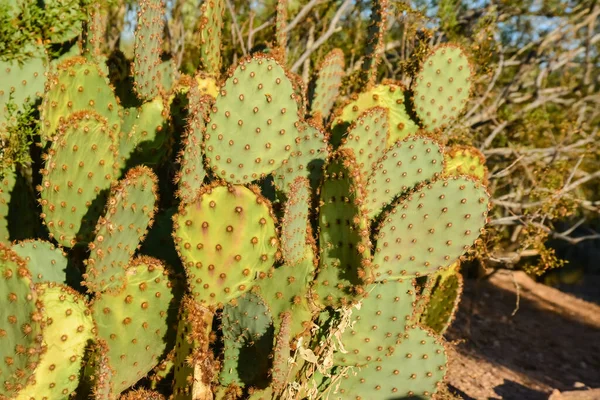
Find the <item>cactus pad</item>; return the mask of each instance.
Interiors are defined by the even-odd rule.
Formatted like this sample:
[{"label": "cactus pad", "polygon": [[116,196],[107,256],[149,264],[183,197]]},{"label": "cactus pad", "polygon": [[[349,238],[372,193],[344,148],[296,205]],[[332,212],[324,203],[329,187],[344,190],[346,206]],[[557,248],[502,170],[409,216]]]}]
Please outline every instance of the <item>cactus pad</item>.
[{"label": "cactus pad", "polygon": [[102,291],[110,287],[115,288],[123,284],[124,272],[147,231],[148,225],[152,222],[155,211],[155,203],[157,199],[157,180],[152,170],[146,167],[136,167],[128,172],[125,178],[112,187],[105,214],[99,221],[96,227],[96,237],[90,245],[90,256],[87,262],[85,285],[92,291]]},{"label": "cactus pad", "polygon": [[6,61],[0,62],[0,71],[3,77],[0,83],[0,132],[5,129],[8,121],[9,113],[8,107],[10,102],[15,107],[15,111],[22,111],[25,104],[31,103],[35,102],[36,98],[44,93],[46,62],[45,58],[40,56],[28,59],[21,65],[15,61]]},{"label": "cactus pad", "polygon": [[286,265],[294,266],[303,261],[308,255],[313,254],[314,240],[309,219],[309,213],[311,205],[311,193],[308,179],[299,177],[293,183],[288,196],[288,200],[285,205],[284,216],[281,223],[282,225],[281,240],[282,254]]},{"label": "cactus pad", "polygon": [[201,6],[200,29],[200,39],[201,61],[202,68],[209,73],[215,76],[219,76],[221,65],[221,41],[223,22],[223,16],[225,9],[225,0],[210,0],[203,2]]},{"label": "cactus pad", "polygon": [[366,190],[367,194],[367,205],[369,217],[372,218],[379,214],[386,205],[392,202],[395,197],[407,192],[421,182],[430,181],[442,173],[444,166],[444,158],[440,144],[435,140],[424,137],[411,136],[395,143],[393,147],[389,148],[378,162],[368,179]]},{"label": "cactus pad", "polygon": [[293,85],[283,68],[272,58],[263,55],[255,57],[245,59],[231,72],[214,104],[206,130],[205,140],[207,161],[215,175],[233,183],[247,183],[263,177],[278,168],[293,150],[294,141],[298,135],[298,107]]},{"label": "cactus pad", "polygon": [[390,129],[388,140],[388,147],[397,141],[417,132],[418,126],[413,122],[408,114],[404,103],[405,99],[403,87],[397,84],[388,83],[377,85],[365,92],[358,95],[340,111],[336,113],[333,123],[334,134],[335,134],[336,126],[356,120],[358,116],[368,109],[375,107],[382,107],[388,109],[388,118]]},{"label": "cactus pad", "polygon": [[[151,101],[144,103],[138,108],[125,109],[123,115],[123,122],[119,142],[119,152],[121,167],[125,165],[126,160],[131,156],[138,146],[145,142],[154,142],[160,136],[168,117],[167,110],[168,109],[163,98],[157,97]],[[160,145],[164,144],[161,141]]]},{"label": "cactus pad", "polygon": [[161,69],[161,59],[164,25],[165,3],[161,0],[140,0],[139,7],[137,26],[135,34],[135,40],[133,70],[135,81],[134,87],[137,93],[140,98],[149,99],[156,97],[159,93],[166,91],[162,84],[163,78],[163,72]]},{"label": "cactus pad", "polygon": [[260,195],[257,188],[247,188],[243,186],[214,186],[207,186],[200,191],[194,201],[181,205],[179,212],[174,218],[174,237],[177,248],[187,273],[189,286],[197,301],[209,304],[225,303],[237,297],[251,288],[251,284],[258,275],[266,273],[274,263],[278,244],[274,218],[269,201]]},{"label": "cactus pad", "polygon": [[124,285],[119,291],[104,292],[98,295],[91,306],[94,319],[96,323],[98,338],[106,342],[108,349],[107,357],[114,374],[110,382],[111,391],[115,396],[134,384],[156,366],[166,346],[165,337],[167,330],[167,314],[172,305],[173,295],[168,275],[159,261],[148,257],[142,257],[134,260],[127,270]]},{"label": "cactus pad", "polygon": [[83,111],[74,114],[62,125],[46,156],[45,169],[42,170],[42,184],[38,187],[41,192],[42,217],[45,221],[51,236],[64,246],[71,247],[78,241],[77,235],[90,205],[102,190],[109,188],[112,181],[117,176],[117,139],[115,133],[107,125],[106,119],[93,112]]},{"label": "cactus pad", "polygon": [[477,148],[470,146],[452,146],[451,148],[446,150],[444,155],[445,163],[444,174],[448,176],[455,176],[466,175],[481,181],[484,185],[488,185],[488,170],[485,164],[485,157]]},{"label": "cactus pad", "polygon": [[373,262],[377,269],[377,280],[416,277],[426,275],[448,266],[467,250],[479,236],[486,222],[490,196],[481,184],[464,177],[447,179],[439,180],[418,189],[399,201],[389,214],[385,216],[378,233],[376,250]]},{"label": "cactus pad", "polygon": [[415,110],[425,129],[430,130],[441,128],[456,118],[463,110],[470,95],[471,86],[472,68],[462,48],[452,44],[445,44],[436,47],[424,61],[421,69],[417,75],[413,89],[413,101]]},{"label": "cactus pad", "polygon": [[35,283],[49,282],[58,283],[65,283],[67,280],[67,267],[68,261],[65,255],[61,249],[54,246],[52,243],[40,240],[27,240],[16,243],[12,247],[13,251],[26,261],[32,276],[32,281]]},{"label": "cactus pad", "polygon": [[87,341],[93,337],[92,331],[94,326],[89,309],[84,298],[77,292],[67,286],[52,284],[42,284],[36,286],[44,306],[44,316],[46,323],[43,332],[43,342],[46,349],[35,372],[35,382],[30,384],[19,393],[17,400],[48,399],[57,399],[68,398],[78,386],[80,370]]},{"label": "cactus pad", "polygon": [[438,383],[442,382],[445,376],[447,359],[444,347],[440,339],[428,331],[417,327],[406,332],[401,343],[395,350],[393,355],[385,357],[381,362],[369,364],[359,369],[350,369],[342,379],[335,399],[378,399],[387,400],[403,398],[430,398],[437,390]]},{"label": "cactus pad", "polygon": [[173,397],[180,400],[202,398],[204,388],[210,387],[213,372],[211,367],[212,355],[209,349],[209,336],[212,326],[213,313],[199,304],[190,296],[185,296],[181,303],[180,307],[177,338],[175,348],[173,391]]},{"label": "cactus pad", "polygon": [[344,68],[345,64],[343,51],[336,48],[329,52],[325,57],[317,69],[317,78],[315,84],[314,95],[311,106],[311,114],[314,116],[320,115],[321,120],[327,120],[331,112],[331,110],[338,96],[344,74]]},{"label": "cactus pad", "polygon": [[127,392],[119,397],[119,400],[165,400],[165,398],[160,392],[143,389],[136,389]]},{"label": "cactus pad", "polygon": [[302,124],[300,130],[300,134],[295,141],[295,146],[289,158],[273,173],[276,187],[283,192],[287,193],[295,179],[300,176],[308,177],[311,183],[311,188],[316,188],[320,183],[322,175],[322,168],[329,153],[325,134],[318,128],[309,124]]},{"label": "cactus pad", "polygon": [[317,286],[316,292],[322,305],[337,305],[352,302],[355,295],[362,293],[362,285],[372,280],[370,268],[370,255],[371,243],[369,237],[369,222],[362,204],[365,198],[363,179],[355,162],[352,152],[342,148],[331,159],[327,167],[323,184],[321,190],[321,204],[319,212],[320,244],[320,263],[316,281]]},{"label": "cactus pad", "polygon": [[29,383],[35,379],[34,372],[39,363],[42,352],[42,327],[43,323],[42,304],[32,282],[31,275],[24,260],[11,250],[0,243],[0,292],[3,296],[3,302],[0,313],[0,397],[10,398]]},{"label": "cactus pad", "polygon": [[197,84],[193,84],[188,93],[190,116],[188,119],[188,124],[183,139],[183,148],[179,157],[180,170],[177,177],[179,187],[178,196],[182,201],[187,202],[191,201],[202,187],[206,173],[204,167],[203,152],[201,148],[203,131],[206,123],[205,120],[211,101],[210,96],[200,94],[200,90]]},{"label": "cactus pad", "polygon": [[[120,106],[104,74],[95,63],[87,61],[84,57],[76,56],[67,59],[58,64],[54,73],[49,74],[41,110],[41,134],[44,141],[52,138],[61,124],[70,120],[70,114],[85,110],[94,112],[106,119],[107,129],[112,132],[120,133]],[[101,149],[108,147],[105,143]]]},{"label": "cactus pad", "polygon": [[335,353],[334,361],[337,365],[362,366],[375,361],[382,361],[389,354],[393,352],[396,344],[400,342],[409,324],[413,311],[413,305],[416,299],[415,292],[411,278],[399,281],[390,281],[386,283],[377,283],[366,288],[367,294],[361,302],[360,308],[354,308],[351,317],[354,323],[346,329],[342,335],[341,339],[345,352],[339,351]]},{"label": "cactus pad", "polygon": [[366,178],[371,175],[373,168],[384,154],[386,148],[389,128],[387,113],[386,109],[379,107],[375,107],[366,111],[358,117],[349,128],[346,136],[342,140],[342,148],[347,148],[353,151],[356,162],[360,170],[362,176]]},{"label": "cactus pad", "polygon": [[0,243],[10,243],[10,234],[8,224],[9,205],[11,201],[11,195],[15,186],[17,178],[15,170],[9,169],[5,169],[3,172],[3,176],[0,177]]},{"label": "cactus pad", "polygon": [[450,325],[460,302],[461,296],[463,289],[463,278],[458,269],[460,264],[457,260],[449,269],[434,276],[435,280],[433,288],[431,290],[430,298],[424,311],[420,319],[422,325],[430,328],[439,335],[443,334]]},{"label": "cactus pad", "polygon": [[225,305],[222,318],[224,347],[224,356],[223,367],[219,378],[221,385],[228,385],[233,383],[239,386],[244,386],[265,378],[268,370],[269,359],[273,341],[273,337],[267,334],[271,331],[272,319],[271,312],[262,298],[254,293],[245,293],[232,303]]},{"label": "cactus pad", "polygon": [[377,79],[377,68],[381,59],[381,55],[384,51],[384,41],[387,28],[388,0],[376,0],[371,2],[372,6],[370,18],[370,24],[366,36],[367,43],[366,43],[364,59],[361,66],[361,83],[371,88]]}]

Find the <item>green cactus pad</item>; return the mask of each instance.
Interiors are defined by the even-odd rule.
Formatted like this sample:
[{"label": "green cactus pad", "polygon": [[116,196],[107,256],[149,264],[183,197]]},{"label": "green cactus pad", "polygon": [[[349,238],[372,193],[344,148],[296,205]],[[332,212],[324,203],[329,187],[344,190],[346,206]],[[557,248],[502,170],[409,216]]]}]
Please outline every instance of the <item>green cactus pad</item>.
[{"label": "green cactus pad", "polygon": [[394,146],[388,149],[374,168],[368,179],[366,190],[367,194],[367,206],[369,218],[373,218],[379,214],[384,207],[392,202],[394,198],[410,190],[419,183],[432,180],[442,173],[444,166],[444,157],[440,144],[436,141],[426,137],[411,136],[397,142]]},{"label": "green cactus pad", "polygon": [[87,262],[85,284],[89,291],[102,291],[108,288],[117,288],[122,285],[126,270],[134,254],[146,235],[148,226],[152,223],[155,212],[155,203],[157,199],[157,179],[154,173],[148,167],[136,167],[128,172],[124,179],[112,187],[104,217],[100,219],[95,231],[96,235],[94,241],[90,245],[90,256]]},{"label": "green cactus pad", "polygon": [[344,70],[345,64],[343,51],[336,48],[329,52],[325,57],[317,69],[317,76],[315,84],[314,95],[311,105],[311,114],[314,116],[320,115],[320,120],[327,120],[331,112],[333,106],[338,96],[342,81],[345,74]]},{"label": "green cactus pad", "polygon": [[68,261],[63,251],[59,248],[55,247],[52,243],[41,240],[26,240],[14,244],[11,249],[27,262],[34,283],[50,282],[57,283],[66,283],[67,279],[67,267]]},{"label": "green cactus pad", "polygon": [[311,188],[316,188],[320,183],[322,175],[322,169],[329,152],[326,137],[322,130],[310,124],[301,124],[299,137],[295,141],[295,146],[290,156],[273,174],[275,178],[274,181],[278,190],[287,193],[295,179],[300,176],[308,177],[311,183]]},{"label": "green cactus pad", "polygon": [[427,330],[417,327],[406,332],[400,344],[392,355],[384,358],[382,362],[372,363],[358,369],[350,369],[342,379],[338,389],[338,393],[332,398],[353,400],[358,399],[375,399],[388,400],[406,398],[428,399],[437,391],[437,387],[444,379],[447,366],[447,361],[445,349],[440,339]]},{"label": "green cactus pad", "polygon": [[390,128],[388,139],[388,146],[392,145],[397,141],[417,132],[419,128],[411,119],[406,110],[404,102],[405,99],[403,86],[395,84],[389,83],[377,85],[367,91],[356,96],[342,110],[338,111],[334,117],[332,128],[333,128],[335,137],[336,130],[342,128],[344,124],[348,124],[357,119],[359,115],[370,108],[377,107],[382,107],[388,109],[388,120]]},{"label": "green cactus pad", "polygon": [[164,136],[164,138],[155,144],[160,148],[166,138],[167,135],[161,134],[168,117],[168,106],[162,97],[156,97],[151,101],[144,103],[138,108],[133,108],[125,109],[123,113],[123,122],[119,142],[119,153],[121,166],[122,168],[127,160],[142,143],[151,143],[156,141],[159,137]]},{"label": "green cactus pad", "polygon": [[46,324],[43,331],[43,342],[46,349],[35,372],[35,381],[30,384],[19,393],[16,400],[49,399],[66,399],[74,392],[77,387],[86,344],[93,336],[93,330],[94,326],[89,309],[83,296],[67,286],[58,284],[41,284],[36,286],[44,306],[43,311]]},{"label": "green cactus pad", "polygon": [[263,177],[277,169],[289,156],[293,149],[294,141],[298,136],[299,117],[294,87],[283,68],[271,57],[264,55],[256,55],[241,61],[237,67],[229,73],[229,77],[222,87],[214,105],[211,110],[210,121],[207,125],[205,139],[207,163],[217,176],[233,183],[247,183]]},{"label": "green cactus pad", "polygon": [[157,96],[162,92],[169,92],[163,86],[163,71],[161,67],[161,59],[163,39],[165,4],[162,0],[141,0],[139,3],[139,9],[135,39],[133,69],[133,73],[135,81],[134,87],[139,97],[143,99],[151,99]]},{"label": "green cactus pad", "polygon": [[309,180],[305,178],[299,177],[293,183],[288,195],[288,200],[285,204],[284,216],[281,222],[281,245],[283,258],[286,264],[292,266],[296,265],[301,262],[309,255],[313,254],[313,247],[316,247],[312,234],[312,230],[309,219],[309,213],[311,205],[311,196]]},{"label": "green cactus pad", "polygon": [[197,301],[213,305],[230,301],[251,288],[251,284],[258,275],[266,273],[274,263],[278,244],[273,213],[269,201],[260,195],[258,188],[254,187],[213,185],[204,187],[193,202],[181,205],[179,212],[174,218],[174,239],[179,253],[186,270],[190,289]]},{"label": "green cactus pad", "polygon": [[413,306],[416,299],[415,290],[411,278],[397,281],[390,281],[386,283],[376,283],[366,288],[367,294],[360,304],[360,308],[353,308],[351,317],[354,322],[341,334],[341,342],[344,351],[340,348],[334,355],[334,361],[336,365],[362,366],[375,361],[382,361],[386,355],[392,353],[395,347],[401,340],[409,324],[413,311]]},{"label": "green cactus pad", "polygon": [[203,392],[210,387],[213,372],[211,368],[213,356],[209,349],[209,336],[212,326],[213,312],[197,303],[192,296],[185,296],[181,303],[180,307],[177,338],[175,348],[173,390],[173,398],[180,400],[193,400],[202,397]]},{"label": "green cactus pad", "polygon": [[30,271],[27,269],[25,261],[14,252],[0,242],[0,291],[3,295],[3,302],[0,311],[0,383],[0,397],[12,398],[19,391],[35,379],[34,372],[38,365],[43,351],[42,342],[42,329],[43,325],[42,304],[32,282]]},{"label": "green cactus pad", "polygon": [[220,76],[221,60],[221,41],[223,22],[223,17],[226,5],[225,0],[212,0],[203,2],[201,7],[200,28],[200,37],[201,65],[204,70],[215,76]]},{"label": "green cactus pad", "polygon": [[60,128],[46,156],[45,168],[41,172],[43,176],[41,184],[38,188],[41,192],[42,217],[45,221],[51,236],[62,246],[71,247],[78,241],[78,233],[90,205],[102,190],[109,188],[112,181],[117,176],[117,138],[113,131],[107,127],[107,120],[94,112],[82,111],[72,115]]},{"label": "green cactus pad", "polygon": [[8,108],[11,102],[15,112],[22,111],[25,105],[35,102],[37,97],[42,96],[45,85],[45,74],[47,62],[42,52],[40,56],[28,59],[22,65],[15,61],[6,61],[0,62],[0,72],[2,76],[0,83],[0,132],[6,130],[8,119],[11,113]]},{"label": "green cactus pad", "polygon": [[372,6],[371,10],[370,21],[366,36],[366,42],[364,59],[361,66],[361,84],[371,88],[377,79],[377,69],[380,62],[382,53],[384,53],[385,45],[385,35],[387,28],[388,0],[377,0],[371,2]]},{"label": "green cactus pad", "polygon": [[[41,110],[41,132],[42,140],[50,140],[62,124],[69,121],[71,114],[86,110],[105,118],[108,130],[116,133],[120,132],[120,106],[106,77],[96,64],[88,61],[83,57],[77,56],[67,59],[56,65],[55,72],[49,74]],[[110,146],[103,144],[102,150]]]},{"label": "green cactus pad", "polygon": [[287,312],[291,313],[290,336],[295,337],[309,328],[312,317],[312,313],[309,304],[308,296],[309,288],[314,276],[314,260],[309,256],[298,265],[294,266],[283,265],[270,271],[266,277],[257,282],[257,287],[262,297],[268,304],[274,319],[274,326],[275,330],[279,330],[281,321],[281,315]]},{"label": "green cactus pad", "polygon": [[288,361],[290,357],[291,349],[290,342],[291,338],[291,332],[292,316],[290,312],[284,312],[279,318],[279,328],[277,332],[273,357],[272,376],[272,382],[271,386],[274,392],[279,393],[284,389],[288,382],[288,375],[291,367]]},{"label": "green cactus pad", "polygon": [[10,243],[10,234],[8,225],[9,205],[11,201],[11,196],[17,180],[16,173],[13,169],[5,169],[0,180],[0,243]]},{"label": "green cactus pad", "polygon": [[438,334],[443,335],[450,325],[458,308],[463,290],[463,278],[458,269],[461,263],[457,261],[446,271],[442,271],[434,276],[435,280],[434,285],[431,291],[430,298],[420,319],[422,325],[430,328]]},{"label": "green cactus pad", "polygon": [[187,202],[191,201],[202,187],[206,173],[204,167],[203,152],[201,147],[203,140],[203,131],[206,124],[205,120],[212,100],[210,96],[201,94],[198,84],[193,83],[188,93],[189,105],[189,115],[187,128],[183,136],[183,147],[179,155],[178,162],[180,165],[180,170],[177,176],[178,186],[178,196],[182,201]]},{"label": "green cactus pad", "polygon": [[257,294],[251,292],[244,294],[225,306],[223,310],[222,321],[222,326],[224,346],[224,355],[223,366],[219,378],[220,384],[224,386],[234,384],[242,387],[266,378],[268,370],[273,340],[272,336],[267,334],[272,330],[272,318],[270,310],[262,298]]},{"label": "green cactus pad", "polygon": [[465,177],[438,180],[418,189],[399,201],[388,215],[384,217],[378,233],[376,250],[373,262],[377,269],[377,280],[417,277],[429,274],[450,265],[470,247],[478,237],[486,222],[489,203],[489,194],[481,184]]},{"label": "green cactus pad", "polygon": [[362,205],[365,199],[363,179],[357,166],[352,152],[346,149],[342,149],[332,156],[327,167],[323,184],[320,191],[321,203],[319,212],[320,246],[320,263],[316,280],[316,292],[322,305],[337,305],[352,302],[357,294],[361,294],[365,283],[369,283],[373,279],[370,267],[370,255],[371,243],[369,237],[369,221]]},{"label": "green cactus pad", "polygon": [[352,150],[358,166],[362,177],[368,178],[372,172],[379,159],[383,156],[386,149],[389,129],[387,110],[381,107],[374,107],[361,114],[352,124],[349,128],[347,134],[342,140],[341,148],[346,148]]},{"label": "green cactus pad", "polygon": [[117,395],[140,380],[157,364],[166,347],[165,338],[167,331],[167,314],[172,306],[173,295],[169,278],[163,266],[158,260],[146,256],[134,260],[127,269],[124,286],[118,291],[111,291],[98,294],[91,307],[97,327],[97,336],[107,344],[108,348],[107,356],[113,373],[110,383],[112,395]]},{"label": "green cactus pad", "polygon": [[424,61],[421,69],[417,75],[413,89],[413,100],[415,111],[422,123],[424,128],[431,131],[443,127],[456,118],[463,110],[470,95],[471,86],[472,68],[466,55],[461,47],[451,44],[444,44],[436,47]]},{"label": "green cactus pad", "polygon": [[108,19],[108,7],[104,7],[99,3],[89,5],[88,12],[87,29],[85,32],[85,41],[83,45],[84,49],[83,49],[87,57],[93,60],[99,60],[103,58],[102,49],[104,45],[104,39],[103,37],[106,31]]},{"label": "green cactus pad", "polygon": [[446,150],[444,155],[445,163],[444,174],[448,176],[454,176],[467,175],[482,182],[484,185],[488,185],[488,170],[485,164],[486,158],[477,148],[470,146],[453,146]]}]

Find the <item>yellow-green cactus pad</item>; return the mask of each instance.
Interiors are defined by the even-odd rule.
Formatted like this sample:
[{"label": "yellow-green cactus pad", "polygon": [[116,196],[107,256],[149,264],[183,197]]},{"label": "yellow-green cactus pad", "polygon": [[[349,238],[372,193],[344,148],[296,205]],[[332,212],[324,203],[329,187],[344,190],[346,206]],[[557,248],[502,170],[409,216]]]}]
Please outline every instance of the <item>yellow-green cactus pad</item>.
[{"label": "yellow-green cactus pad", "polygon": [[423,276],[447,267],[460,257],[474,242],[479,236],[486,222],[489,204],[489,194],[481,184],[465,177],[441,179],[421,187],[400,200],[388,214],[384,217],[377,236],[377,245],[373,262],[375,266],[378,281]]},{"label": "yellow-green cactus pad", "polygon": [[345,64],[342,50],[335,48],[326,55],[317,69],[317,76],[315,84],[314,94],[311,105],[311,114],[314,116],[320,115],[321,120],[327,120],[331,112],[333,106],[338,96],[344,74],[344,68]]},{"label": "yellow-green cactus pad", "polygon": [[455,176],[466,175],[481,181],[486,186],[488,182],[488,170],[485,164],[485,157],[477,148],[470,146],[453,146],[446,150],[444,155],[445,163],[444,174],[448,176]]},{"label": "yellow-green cactus pad", "polygon": [[83,57],[76,56],[68,58],[56,65],[55,70],[48,75],[44,97],[41,109],[41,135],[43,140],[49,140],[54,136],[61,125],[68,122],[72,114],[85,110],[105,118],[108,130],[118,133],[120,129],[121,120],[119,103],[105,75],[96,64],[87,60]]},{"label": "yellow-green cactus pad", "polygon": [[32,280],[36,283],[41,283],[45,282],[52,283],[66,283],[67,279],[67,267],[68,261],[64,252],[53,244],[42,240],[26,240],[13,244],[12,249],[26,261],[32,276]]},{"label": "yellow-green cactus pad", "polygon": [[212,109],[206,129],[205,140],[207,162],[215,175],[229,182],[239,184],[247,183],[263,177],[277,169],[289,156],[293,149],[295,140],[298,136],[299,117],[294,87],[286,72],[275,59],[264,55],[256,55],[240,62],[223,85]]},{"label": "yellow-green cactus pad", "polygon": [[77,387],[86,344],[93,336],[94,323],[84,297],[66,285],[54,284],[38,284],[37,289],[40,294],[40,299],[43,303],[43,313],[46,324],[43,331],[43,344],[46,350],[36,368],[34,381],[20,392],[16,400],[66,399],[74,392]]},{"label": "yellow-green cactus pad", "polygon": [[388,400],[406,398],[429,399],[437,390],[438,386],[444,379],[447,368],[447,358],[442,339],[427,330],[417,327],[406,332],[393,354],[384,358],[381,362],[373,362],[361,368],[348,370],[343,376],[337,394],[330,397],[341,400],[372,399]]},{"label": "yellow-green cactus pad", "polygon": [[96,227],[94,241],[90,245],[90,256],[87,262],[85,284],[89,291],[103,291],[109,288],[119,288],[124,282],[125,272],[134,254],[146,235],[148,226],[152,223],[155,212],[155,203],[157,199],[157,179],[154,173],[149,168],[141,166],[130,170],[124,178],[112,187],[106,210],[104,216],[100,218]]},{"label": "yellow-green cactus pad", "polygon": [[389,204],[398,196],[412,189],[419,183],[432,180],[442,173],[444,165],[444,160],[441,145],[436,141],[428,137],[410,136],[401,141],[396,142],[394,146],[388,149],[372,170],[367,181],[366,191],[367,197],[366,202],[369,218],[375,218],[385,206]]},{"label": "yellow-green cactus pad", "polygon": [[84,217],[93,201],[103,189],[108,189],[117,175],[117,138],[115,132],[107,126],[107,120],[96,113],[89,111],[81,111],[71,115],[59,129],[46,155],[45,167],[42,171],[42,182],[38,188],[41,193],[42,217],[45,221],[51,236],[62,246],[71,247],[79,240],[78,235]]},{"label": "yellow-green cactus pad", "polygon": [[0,398],[12,398],[29,383],[32,383],[35,378],[35,372],[43,352],[42,341],[42,330],[43,324],[42,303],[32,281],[30,272],[26,266],[25,261],[9,248],[0,243],[0,292],[4,298],[0,311]]},{"label": "yellow-green cactus pad", "polygon": [[445,332],[450,325],[454,317],[459,305],[463,288],[463,278],[458,269],[461,262],[457,261],[446,271],[442,271],[435,275],[428,277],[428,279],[434,278],[434,281],[429,300],[420,319],[421,324],[430,328],[435,332],[441,335]]},{"label": "yellow-green cactus pad", "polygon": [[404,90],[402,86],[390,83],[377,85],[367,91],[356,96],[341,110],[337,112],[334,118],[332,126],[334,133],[338,126],[342,126],[350,123],[355,120],[366,110],[374,107],[381,107],[388,110],[389,133],[388,140],[388,146],[392,145],[398,140],[404,139],[408,135],[416,133],[419,128],[411,119],[406,110],[405,102]]},{"label": "yellow-green cactus pad", "polygon": [[451,44],[445,44],[436,47],[424,61],[421,69],[417,75],[413,89],[413,100],[415,111],[422,123],[424,128],[431,131],[443,127],[452,121],[463,111],[469,98],[472,82],[472,68],[466,55],[461,47]]},{"label": "yellow-green cactus pad", "polygon": [[258,188],[253,187],[212,185],[204,187],[192,202],[181,205],[179,213],[174,216],[174,239],[187,274],[189,288],[197,301],[211,305],[224,304],[237,297],[250,289],[256,277],[267,272],[274,263],[278,247],[274,216],[269,201],[260,195]]},{"label": "yellow-green cactus pad", "polygon": [[113,374],[110,378],[110,391],[114,397],[134,384],[156,366],[166,347],[165,338],[167,331],[167,315],[172,306],[173,294],[169,277],[160,261],[147,257],[134,259],[127,271],[124,285],[119,291],[110,291],[98,294],[91,306],[93,317],[97,327],[97,336],[108,345],[107,358]]}]

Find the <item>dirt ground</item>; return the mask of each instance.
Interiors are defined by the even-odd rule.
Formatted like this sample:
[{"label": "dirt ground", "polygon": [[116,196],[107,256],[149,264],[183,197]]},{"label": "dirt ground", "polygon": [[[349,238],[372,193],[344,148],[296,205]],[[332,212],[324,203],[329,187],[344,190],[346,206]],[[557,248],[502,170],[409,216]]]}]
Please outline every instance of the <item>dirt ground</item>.
[{"label": "dirt ground", "polygon": [[[522,272],[499,271],[487,281],[465,280],[465,289],[459,311],[452,326],[445,336],[456,345],[450,353],[450,364],[448,382],[451,391],[464,399],[546,400],[556,390],[563,392],[593,388],[600,388],[600,305],[582,300],[574,296],[535,282]],[[600,394],[595,391],[588,394],[590,400],[600,400]],[[600,293],[600,286],[595,286],[596,293]]]}]

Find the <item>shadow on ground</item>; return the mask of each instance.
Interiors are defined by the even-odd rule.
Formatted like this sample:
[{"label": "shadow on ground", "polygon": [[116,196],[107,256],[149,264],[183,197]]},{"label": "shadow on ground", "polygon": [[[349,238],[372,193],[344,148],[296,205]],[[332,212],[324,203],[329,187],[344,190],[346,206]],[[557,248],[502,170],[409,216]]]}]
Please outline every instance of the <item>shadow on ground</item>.
[{"label": "shadow on ground", "polygon": [[[465,290],[457,317],[446,336],[451,341],[457,341],[456,351],[451,352],[450,383],[467,399],[547,399],[552,389],[571,390],[579,382],[589,387],[600,387],[600,307],[531,281],[525,275],[519,275],[515,281],[510,274],[500,274],[489,281],[465,281]],[[514,282],[519,282],[518,311],[511,316],[517,305],[517,290]]]}]

